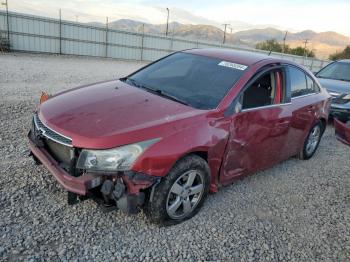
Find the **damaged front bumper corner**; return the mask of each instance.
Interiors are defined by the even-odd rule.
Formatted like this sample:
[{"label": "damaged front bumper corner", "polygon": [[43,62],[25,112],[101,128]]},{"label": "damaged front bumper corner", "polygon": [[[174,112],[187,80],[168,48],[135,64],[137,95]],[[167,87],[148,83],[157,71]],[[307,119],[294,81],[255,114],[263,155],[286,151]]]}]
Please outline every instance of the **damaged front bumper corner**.
[{"label": "damaged front bumper corner", "polygon": [[[117,205],[118,208],[127,213],[135,213],[138,211],[138,207],[142,206],[145,200],[145,190],[153,188],[159,183],[160,179],[159,177],[155,177],[144,174],[131,171],[121,172],[115,175],[109,175],[85,173],[79,176],[74,176],[61,167],[60,165],[43,146],[38,145],[32,141],[30,134],[29,137],[29,145],[31,153],[36,161],[40,161],[52,174],[65,190],[69,192],[74,193],[80,196],[91,196],[96,193],[96,190],[91,190],[101,186],[99,191],[102,195],[104,202],[113,205]],[[68,201],[70,203],[69,198]]]},{"label": "damaged front bumper corner", "polygon": [[49,154],[45,148],[39,147],[36,145],[29,138],[29,146],[32,153],[51,173],[56,179],[63,187],[65,189],[70,192],[78,194],[83,196],[87,195],[89,190],[98,186],[102,184],[103,180],[101,176],[96,175],[92,174],[85,174],[78,177],[75,177],[66,172],[53,157]]}]

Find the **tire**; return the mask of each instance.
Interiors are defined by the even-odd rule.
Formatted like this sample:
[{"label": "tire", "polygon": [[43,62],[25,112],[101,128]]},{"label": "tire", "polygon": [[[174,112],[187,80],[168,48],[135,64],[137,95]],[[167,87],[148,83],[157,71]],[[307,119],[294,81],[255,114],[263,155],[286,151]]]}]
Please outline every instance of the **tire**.
[{"label": "tire", "polygon": [[145,207],[145,212],[149,219],[154,223],[165,225],[170,225],[179,223],[192,217],[199,211],[205,200],[209,192],[210,184],[210,170],[208,165],[204,159],[196,155],[188,155],[177,162],[168,174],[155,189],[153,196],[153,198],[148,201]]},{"label": "tire", "polygon": [[303,148],[298,155],[299,159],[306,160],[310,159],[315,153],[316,152],[320,142],[322,136],[325,129],[325,126],[319,121],[311,128],[307,137],[304,143]]}]

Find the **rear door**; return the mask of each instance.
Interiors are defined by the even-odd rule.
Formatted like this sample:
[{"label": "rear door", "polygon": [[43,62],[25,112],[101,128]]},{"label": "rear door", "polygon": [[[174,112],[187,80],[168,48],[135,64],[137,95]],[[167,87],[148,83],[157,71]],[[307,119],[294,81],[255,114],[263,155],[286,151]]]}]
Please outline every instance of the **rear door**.
[{"label": "rear door", "polygon": [[336,137],[338,140],[347,145],[350,146],[350,121],[346,123],[344,123],[339,120],[335,118],[334,119],[334,125]]},{"label": "rear door", "polygon": [[307,135],[317,119],[316,112],[322,110],[323,106],[323,102],[316,94],[320,92],[319,88],[317,85],[305,72],[298,68],[293,66],[288,66],[288,85],[290,86],[291,94],[291,108],[293,112],[289,135],[287,141],[290,150],[293,154],[297,154],[301,149],[303,145]]},{"label": "rear door", "polygon": [[285,150],[286,144],[292,113],[289,107],[290,103],[286,101],[285,76],[285,72],[284,68],[266,70],[250,82],[240,95],[236,104],[236,112],[232,117],[230,128],[230,135],[226,149],[220,176],[220,182],[223,184],[229,184],[235,177],[246,174],[269,167],[286,158],[288,154]]}]

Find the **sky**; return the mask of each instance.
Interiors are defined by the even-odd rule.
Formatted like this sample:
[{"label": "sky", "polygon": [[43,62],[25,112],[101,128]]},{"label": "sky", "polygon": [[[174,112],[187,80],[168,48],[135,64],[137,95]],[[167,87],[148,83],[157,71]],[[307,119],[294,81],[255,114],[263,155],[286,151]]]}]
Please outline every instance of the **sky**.
[{"label": "sky", "polygon": [[167,14],[166,8],[170,8],[170,21],[177,21],[182,23],[203,24],[209,24],[220,26],[224,23],[230,23],[234,31],[253,28],[261,28],[272,26],[282,30],[299,31],[310,29],[318,32],[333,31],[350,36],[350,0],[227,0],[159,0],[64,0],[8,0],[10,11],[22,12],[45,16],[58,17],[58,8],[62,9],[63,18],[70,20],[74,19],[80,22],[105,21],[105,17],[109,16],[109,21],[125,18],[151,23],[165,23]]}]

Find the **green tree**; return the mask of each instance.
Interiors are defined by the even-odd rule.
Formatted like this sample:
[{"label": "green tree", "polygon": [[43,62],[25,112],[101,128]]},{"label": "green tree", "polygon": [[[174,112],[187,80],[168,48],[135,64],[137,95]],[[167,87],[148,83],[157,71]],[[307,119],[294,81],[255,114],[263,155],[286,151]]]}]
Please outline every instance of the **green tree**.
[{"label": "green tree", "polygon": [[289,53],[295,55],[299,56],[303,56],[307,55],[307,57],[315,57],[315,55],[313,51],[308,49],[303,48],[305,47],[298,46],[300,47],[293,48],[289,50]]},{"label": "green tree", "polygon": [[350,46],[347,46],[343,51],[339,53],[337,52],[333,54],[330,55],[329,58],[331,60],[348,59],[350,59]]},{"label": "green tree", "polygon": [[272,40],[267,40],[263,42],[256,44],[256,49],[264,50],[281,53],[284,51],[284,53],[296,55],[300,56],[304,56],[305,54],[309,57],[315,57],[315,55],[313,51],[308,49],[306,49],[300,46],[295,48],[290,48],[289,45],[287,45],[285,46],[285,50],[283,50],[283,45],[279,43],[278,42],[276,39],[270,39]]},{"label": "green tree", "polygon": [[265,50],[275,52],[279,52],[280,54],[283,50],[283,46],[282,45],[278,43],[276,39],[271,39],[263,42],[261,42],[256,45],[256,49]]}]

